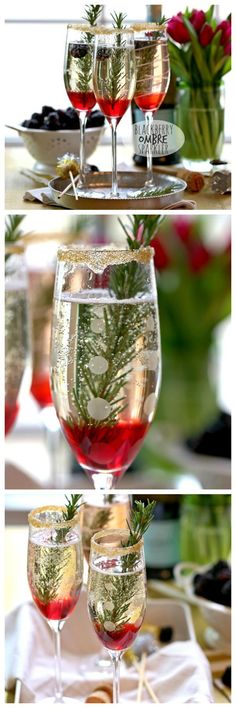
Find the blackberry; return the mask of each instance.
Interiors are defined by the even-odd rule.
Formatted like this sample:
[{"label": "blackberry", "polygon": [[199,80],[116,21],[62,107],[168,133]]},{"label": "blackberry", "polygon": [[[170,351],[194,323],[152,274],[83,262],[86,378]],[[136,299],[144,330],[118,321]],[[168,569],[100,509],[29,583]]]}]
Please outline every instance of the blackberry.
[{"label": "blackberry", "polygon": [[80,59],[84,58],[87,55],[88,51],[88,45],[87,45],[83,43],[78,43],[70,45],[70,53],[73,58]]},{"label": "blackberry", "polygon": [[145,40],[134,40],[134,45],[135,49],[144,49],[151,45],[151,43]]},{"label": "blackberry", "polygon": [[42,108],[42,114],[43,118],[49,115],[50,113],[55,112],[55,109],[51,106],[44,105]]},{"label": "blackberry", "polygon": [[171,641],[173,637],[173,629],[171,626],[161,627],[159,634],[159,641],[163,643],[167,643]]},{"label": "blackberry", "polygon": [[28,122],[28,126],[25,126],[31,129],[39,129],[40,125],[39,127],[38,121],[34,119],[30,119]]},{"label": "blackberry", "polygon": [[87,127],[96,127],[103,126],[105,122],[105,118],[102,113],[98,110],[94,110],[96,111],[91,112],[87,120]]},{"label": "blackberry", "polygon": [[227,580],[229,581],[225,582],[222,588],[221,594],[222,600],[221,599],[222,604],[226,605],[227,607],[231,607],[231,580]]},{"label": "blackberry", "polygon": [[70,122],[67,115],[65,111],[60,109],[57,109],[55,112],[57,115],[59,119],[60,129],[67,129],[69,126],[69,122]]},{"label": "blackberry", "polygon": [[30,127],[30,120],[26,119],[27,120],[24,120],[21,124],[23,127],[28,128]]},{"label": "blackberry", "polygon": [[101,61],[101,60],[105,60],[109,58],[110,58],[111,54],[111,49],[103,47],[99,48],[98,47],[97,54],[97,59]]},{"label": "blackberry", "polygon": [[68,124],[68,128],[73,129],[79,129],[80,127],[79,117],[76,110],[72,107],[68,107],[66,111],[65,113],[66,113]]},{"label": "blackberry", "polygon": [[43,126],[45,130],[59,130],[61,126],[60,125],[60,120],[58,115],[56,111],[54,111],[44,118],[44,122]]},{"label": "blackberry", "polygon": [[34,112],[31,116],[31,120],[35,120],[37,121],[39,126],[42,125],[43,121],[43,118],[41,113]]},{"label": "blackberry", "polygon": [[231,689],[231,666],[228,666],[225,670],[222,676],[222,681],[225,686]]}]

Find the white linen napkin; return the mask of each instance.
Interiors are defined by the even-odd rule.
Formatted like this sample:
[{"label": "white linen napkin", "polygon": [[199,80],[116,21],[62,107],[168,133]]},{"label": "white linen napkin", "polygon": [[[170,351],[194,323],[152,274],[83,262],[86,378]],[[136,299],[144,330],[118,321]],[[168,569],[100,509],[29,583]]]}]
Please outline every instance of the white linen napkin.
[{"label": "white linen napkin", "polygon": [[[6,689],[13,690],[17,679],[21,679],[22,685],[20,701],[24,703],[36,702],[54,695],[54,668],[52,631],[33,603],[27,602],[17,608],[6,617]],[[167,645],[147,658],[145,674],[160,702],[172,704],[199,703],[213,703],[209,664],[197,643],[193,641],[181,641]],[[63,691],[65,696],[76,698],[80,702],[84,702],[86,697],[99,685],[112,682],[111,666],[103,670],[98,664],[98,657],[102,649],[89,620],[86,607],[86,593],[82,592],[77,607],[65,624],[61,634],[62,644],[62,667]],[[135,667],[128,667],[122,660],[121,671],[121,703],[135,703],[137,698],[138,675]],[[142,698],[146,703],[151,701],[144,687]]]}]

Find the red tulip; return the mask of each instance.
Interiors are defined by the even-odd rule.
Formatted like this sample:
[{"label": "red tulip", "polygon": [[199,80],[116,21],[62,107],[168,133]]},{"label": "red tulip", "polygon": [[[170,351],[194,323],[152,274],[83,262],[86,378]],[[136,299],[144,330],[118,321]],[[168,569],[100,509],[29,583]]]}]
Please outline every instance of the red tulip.
[{"label": "red tulip", "polygon": [[205,15],[204,11],[194,9],[191,14],[190,18],[189,18],[191,23],[195,29],[197,33],[199,33],[202,27],[205,22]]},{"label": "red tulip", "polygon": [[214,35],[214,32],[210,24],[206,23],[205,23],[201,30],[199,34],[199,41],[202,47],[205,47],[209,45]]},{"label": "red tulip", "polygon": [[188,31],[184,24],[183,20],[182,19],[182,12],[177,15],[172,17],[169,21],[167,27],[168,32],[171,38],[175,41],[182,44],[182,43],[186,43],[190,41],[190,36]]},{"label": "red tulip", "polygon": [[184,244],[188,244],[191,239],[192,233],[192,220],[188,218],[184,217],[178,217],[173,220],[173,225],[176,233],[179,238]]},{"label": "red tulip", "polygon": [[207,249],[203,244],[199,242],[195,242],[192,246],[189,255],[189,263],[191,271],[195,273],[200,273],[208,264],[211,260],[212,257],[210,253]]},{"label": "red tulip", "polygon": [[229,43],[228,41],[226,45],[225,43],[224,50],[224,54],[227,56],[231,56],[231,43],[229,40]]},{"label": "red tulip", "polygon": [[231,24],[230,20],[224,20],[216,27],[215,34],[220,31],[221,31],[221,35],[220,44],[222,46],[226,44],[231,36]]},{"label": "red tulip", "polygon": [[171,260],[168,253],[164,247],[162,243],[158,237],[157,237],[152,240],[151,244],[155,251],[154,260],[154,264],[157,270],[161,271],[168,267],[171,261]]}]

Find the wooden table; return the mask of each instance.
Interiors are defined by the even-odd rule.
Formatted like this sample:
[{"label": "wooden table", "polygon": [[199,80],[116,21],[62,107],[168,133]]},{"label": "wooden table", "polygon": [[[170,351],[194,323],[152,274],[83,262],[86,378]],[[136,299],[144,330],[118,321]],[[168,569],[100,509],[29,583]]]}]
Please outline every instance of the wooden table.
[{"label": "wooden table", "polygon": [[[38,202],[23,201],[23,196],[25,192],[39,186],[29,178],[19,173],[23,169],[34,169],[34,160],[22,145],[14,145],[14,147],[7,146],[5,152],[5,169],[6,179],[5,206],[6,210],[14,210],[55,209],[59,207],[46,206]],[[186,192],[186,198],[196,201],[197,209],[202,210],[230,210],[231,206],[231,199],[230,195],[215,196],[210,190],[207,183],[202,191],[198,193],[194,193]],[[95,164],[102,171],[109,171],[111,168],[111,147],[108,143],[98,146],[98,147],[88,162]],[[131,145],[118,145],[118,164],[123,162],[132,169],[136,169],[132,160],[133,153],[133,149]],[[230,149],[228,145],[225,152],[230,160]],[[171,175],[171,166],[169,172]]]},{"label": "wooden table", "polygon": [[[6,601],[5,608],[6,612],[10,612],[19,604],[32,598],[31,597],[28,585],[26,572],[27,560],[28,527],[24,523],[19,525],[19,523],[13,524],[6,525],[5,538],[5,556],[6,560],[5,577],[5,593]],[[197,607],[190,607],[197,640],[203,649],[205,648],[203,636],[205,625],[202,615]],[[227,699],[214,687],[213,693],[215,702],[219,704],[228,703]],[[152,597],[159,597],[158,592],[152,589],[148,594]],[[6,701],[12,702],[12,695],[7,694]],[[17,577],[17,582],[14,581]],[[12,570],[14,567],[14,574]]]}]

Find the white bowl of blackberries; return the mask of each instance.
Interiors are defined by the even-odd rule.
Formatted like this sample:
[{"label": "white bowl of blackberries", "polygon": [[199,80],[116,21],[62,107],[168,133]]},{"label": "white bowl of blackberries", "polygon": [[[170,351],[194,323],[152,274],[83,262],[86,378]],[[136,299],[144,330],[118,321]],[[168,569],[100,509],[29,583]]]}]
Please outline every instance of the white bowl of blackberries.
[{"label": "white bowl of blackberries", "polygon": [[[34,112],[29,119],[24,120],[20,125],[14,126],[8,126],[17,130],[29,152],[39,165],[55,167],[59,158],[68,153],[78,156],[80,145],[80,130],[78,113],[72,106],[65,110],[55,109],[51,106],[44,105],[40,113]],[[105,128],[104,127],[105,120],[103,115],[100,111],[95,109],[88,115],[86,127],[85,144],[85,158],[88,159],[92,154],[97,146]]]},{"label": "white bowl of blackberries", "polygon": [[205,566],[198,566],[195,564],[181,563],[176,566],[175,571],[175,577],[177,584],[184,588],[187,595],[198,597],[202,602],[198,604],[202,614],[208,625],[212,630],[212,634],[208,632],[209,643],[229,645],[231,638],[231,568],[228,561],[220,560],[213,564]]}]

